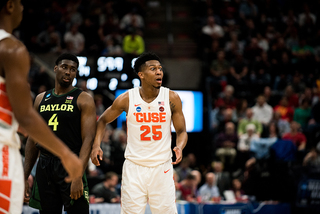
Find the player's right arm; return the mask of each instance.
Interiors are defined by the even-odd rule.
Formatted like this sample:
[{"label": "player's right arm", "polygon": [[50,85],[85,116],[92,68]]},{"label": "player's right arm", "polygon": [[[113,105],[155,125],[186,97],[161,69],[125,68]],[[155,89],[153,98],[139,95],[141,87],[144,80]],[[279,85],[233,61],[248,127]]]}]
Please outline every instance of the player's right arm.
[{"label": "player's right arm", "polygon": [[79,159],[62,141],[57,138],[47,125],[43,119],[32,106],[32,102],[29,85],[27,80],[30,64],[29,54],[25,46],[19,41],[10,37],[1,42],[0,51],[0,61],[1,69],[4,74],[6,81],[6,85],[7,95],[16,119],[19,123],[28,133],[31,137],[45,148],[61,159],[62,163],[69,175],[69,177],[65,180],[69,182],[73,179],[82,175],[82,163]]},{"label": "player's right arm", "polygon": [[103,154],[102,150],[101,150],[100,146],[104,133],[104,132],[106,125],[110,123],[116,119],[123,111],[127,112],[129,104],[129,94],[130,93],[126,92],[125,93],[116,98],[111,106],[107,108],[99,118],[97,122],[97,125],[96,134],[92,148],[91,157],[91,161],[97,166],[101,165],[100,164],[97,156],[99,156],[99,159],[102,160]]}]

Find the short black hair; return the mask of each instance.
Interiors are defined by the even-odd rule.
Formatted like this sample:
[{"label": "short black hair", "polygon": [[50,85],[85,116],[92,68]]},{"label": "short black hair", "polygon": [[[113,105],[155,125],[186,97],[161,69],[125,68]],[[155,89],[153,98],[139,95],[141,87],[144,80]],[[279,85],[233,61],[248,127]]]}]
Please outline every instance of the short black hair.
[{"label": "short black hair", "polygon": [[77,64],[77,68],[79,65],[79,61],[77,57],[78,56],[76,56],[73,54],[68,53],[64,53],[60,55],[57,59],[55,63],[57,65],[63,60],[69,60],[73,61]]},{"label": "short black hair", "polygon": [[0,0],[0,11],[1,11],[8,1],[9,0]]},{"label": "short black hair", "polygon": [[150,52],[148,52],[141,54],[136,60],[134,66],[134,70],[137,74],[139,72],[142,65],[145,64],[146,61],[152,60],[156,60],[160,62],[161,64],[161,61],[159,57],[154,53]]}]

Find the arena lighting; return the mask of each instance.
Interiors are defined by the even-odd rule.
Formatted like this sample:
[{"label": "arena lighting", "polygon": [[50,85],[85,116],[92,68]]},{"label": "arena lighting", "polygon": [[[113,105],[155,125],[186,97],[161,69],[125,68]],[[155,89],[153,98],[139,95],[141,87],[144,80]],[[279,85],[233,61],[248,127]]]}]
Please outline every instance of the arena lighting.
[{"label": "arena lighting", "polygon": [[81,56],[77,56],[77,57],[79,61],[79,65],[78,70],[79,70],[79,74],[80,78],[82,76],[88,77],[90,74],[90,66],[88,66],[86,65],[87,61],[87,57]]},{"label": "arena lighting", "polygon": [[124,61],[122,57],[106,57],[102,56],[104,57],[99,57],[97,61],[98,69],[96,69],[100,72],[105,72],[106,70],[110,71],[114,71],[115,70],[119,71],[119,72],[123,70],[123,67]]},{"label": "arena lighting", "polygon": [[76,86],[77,84],[77,79],[75,77],[72,83],[72,86]]},{"label": "arena lighting", "polygon": [[124,73],[124,74],[121,75],[121,81],[123,81],[123,82],[127,80],[128,79],[128,75]]},{"label": "arena lighting", "polygon": [[140,80],[136,78],[135,77],[132,81],[133,87],[137,87],[140,86]]},{"label": "arena lighting", "polygon": [[131,67],[134,68],[135,60],[136,62],[137,58],[133,58],[131,62]]},{"label": "arena lighting", "polygon": [[113,91],[117,89],[118,81],[116,78],[112,78],[111,80],[110,78],[109,88],[112,92]]},{"label": "arena lighting", "polygon": [[88,89],[92,90],[96,90],[96,89],[98,85],[98,80],[95,78],[91,78],[87,80],[87,84],[86,85]]}]

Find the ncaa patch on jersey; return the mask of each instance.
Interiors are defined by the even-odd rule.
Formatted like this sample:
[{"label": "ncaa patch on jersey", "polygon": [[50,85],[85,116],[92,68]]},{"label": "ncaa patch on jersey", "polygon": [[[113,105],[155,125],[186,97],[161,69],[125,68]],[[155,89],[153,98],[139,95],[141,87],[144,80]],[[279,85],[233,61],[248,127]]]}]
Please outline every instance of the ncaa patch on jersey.
[{"label": "ncaa patch on jersey", "polygon": [[140,106],[136,108],[136,111],[139,112],[141,111],[141,107]]}]

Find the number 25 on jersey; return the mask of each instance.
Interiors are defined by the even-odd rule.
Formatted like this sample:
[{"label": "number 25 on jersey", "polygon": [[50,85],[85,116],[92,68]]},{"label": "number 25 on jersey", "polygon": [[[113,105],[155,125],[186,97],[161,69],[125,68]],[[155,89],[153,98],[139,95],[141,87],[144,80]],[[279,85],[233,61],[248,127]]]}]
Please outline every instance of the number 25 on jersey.
[{"label": "number 25 on jersey", "polygon": [[151,131],[152,133],[152,139],[155,140],[161,140],[162,136],[162,132],[158,129],[161,129],[161,125],[154,125],[150,126],[146,125],[142,125],[140,128],[140,129],[142,132],[141,136],[140,134],[141,141],[151,141],[151,137],[148,135]]}]

